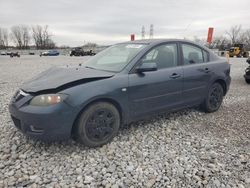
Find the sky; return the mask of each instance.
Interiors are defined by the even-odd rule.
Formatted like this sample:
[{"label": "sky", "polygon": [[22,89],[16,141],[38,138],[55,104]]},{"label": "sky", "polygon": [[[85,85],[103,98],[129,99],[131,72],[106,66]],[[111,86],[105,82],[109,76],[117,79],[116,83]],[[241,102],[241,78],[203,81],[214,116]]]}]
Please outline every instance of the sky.
[{"label": "sky", "polygon": [[105,45],[130,40],[130,34],[135,34],[135,39],[141,39],[141,34],[142,26],[145,26],[145,38],[149,38],[149,32],[150,24],[154,24],[154,38],[187,38],[191,39],[193,37],[206,38],[208,27],[214,27],[214,35],[218,36],[222,35],[234,25],[242,25],[242,29],[250,29],[249,0],[238,0],[234,3],[228,0],[39,0],[0,0],[0,27],[9,28],[14,25],[22,24],[31,26],[34,25],[48,25],[52,35],[52,39],[59,45],[77,46],[89,42],[93,42]]}]

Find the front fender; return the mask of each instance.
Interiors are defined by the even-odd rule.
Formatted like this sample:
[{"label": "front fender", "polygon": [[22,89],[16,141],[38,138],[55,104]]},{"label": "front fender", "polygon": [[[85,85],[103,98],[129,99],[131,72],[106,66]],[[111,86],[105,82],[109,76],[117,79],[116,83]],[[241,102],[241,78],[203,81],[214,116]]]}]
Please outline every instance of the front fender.
[{"label": "front fender", "polygon": [[128,115],[128,91],[127,93],[128,87],[128,77],[127,75],[123,75],[121,76],[115,76],[107,79],[99,80],[91,82],[78,85],[67,89],[60,92],[63,93],[67,94],[70,96],[67,100],[67,102],[75,108],[78,112],[78,114],[90,104],[96,101],[104,101],[104,100],[112,102],[118,105],[120,109],[119,109],[122,115],[123,122],[125,122],[126,123],[129,118]]}]

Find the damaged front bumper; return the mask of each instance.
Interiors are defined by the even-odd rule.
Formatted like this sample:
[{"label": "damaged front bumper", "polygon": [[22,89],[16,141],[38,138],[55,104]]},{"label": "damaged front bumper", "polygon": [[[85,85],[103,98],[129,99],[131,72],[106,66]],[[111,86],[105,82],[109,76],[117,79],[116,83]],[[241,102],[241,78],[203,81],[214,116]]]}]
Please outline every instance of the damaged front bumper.
[{"label": "damaged front bumper", "polygon": [[35,106],[29,105],[29,102],[32,98],[32,96],[28,95],[24,96],[17,100],[16,101],[14,96],[9,105],[9,110],[12,119],[16,127],[22,132],[26,135],[34,139],[42,140],[44,141],[48,141],[65,140],[70,138],[72,126],[74,122],[74,117],[76,117],[76,113],[73,107],[68,104],[64,102],[55,105],[47,106]]}]

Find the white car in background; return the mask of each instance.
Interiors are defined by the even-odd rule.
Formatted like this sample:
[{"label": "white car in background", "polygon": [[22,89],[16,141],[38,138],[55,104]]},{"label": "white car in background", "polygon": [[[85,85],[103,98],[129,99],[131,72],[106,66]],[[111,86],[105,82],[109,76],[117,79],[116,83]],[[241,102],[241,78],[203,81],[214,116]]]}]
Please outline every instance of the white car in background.
[{"label": "white car in background", "polygon": [[0,54],[3,55],[7,55],[7,52],[2,51]]}]

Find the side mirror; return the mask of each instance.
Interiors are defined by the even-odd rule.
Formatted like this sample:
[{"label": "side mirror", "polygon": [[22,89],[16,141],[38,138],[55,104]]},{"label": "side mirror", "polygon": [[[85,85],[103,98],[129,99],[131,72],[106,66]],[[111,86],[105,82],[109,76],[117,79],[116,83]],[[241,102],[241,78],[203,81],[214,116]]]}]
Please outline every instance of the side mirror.
[{"label": "side mirror", "polygon": [[136,68],[136,72],[140,73],[145,72],[156,71],[157,69],[157,64],[153,62],[151,63],[143,63],[138,67]]}]

